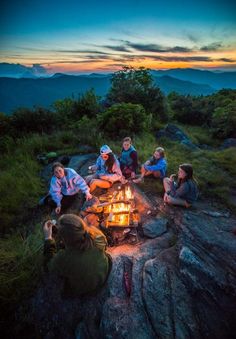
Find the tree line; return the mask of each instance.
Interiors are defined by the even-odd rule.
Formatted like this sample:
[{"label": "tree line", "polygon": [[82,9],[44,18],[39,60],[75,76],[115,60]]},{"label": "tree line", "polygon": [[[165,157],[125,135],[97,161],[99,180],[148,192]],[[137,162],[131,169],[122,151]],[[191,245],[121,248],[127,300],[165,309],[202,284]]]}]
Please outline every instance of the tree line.
[{"label": "tree line", "polygon": [[58,100],[48,109],[42,107],[26,108],[17,108],[10,117],[0,112],[0,134],[2,139],[6,136],[19,137],[32,133],[50,133],[59,130],[77,127],[81,132],[93,129],[115,139],[127,135],[138,134],[146,130],[156,130],[160,124],[171,120],[186,124],[209,127],[210,131],[214,137],[221,138],[236,137],[236,90],[228,89],[223,89],[214,94],[207,96],[199,96],[181,95],[173,92],[166,96],[161,92],[160,88],[154,85],[154,81],[148,69],[142,67],[137,69],[130,67],[126,67],[112,75],[110,90],[105,98],[98,97],[92,88],[76,99],[72,97]]}]

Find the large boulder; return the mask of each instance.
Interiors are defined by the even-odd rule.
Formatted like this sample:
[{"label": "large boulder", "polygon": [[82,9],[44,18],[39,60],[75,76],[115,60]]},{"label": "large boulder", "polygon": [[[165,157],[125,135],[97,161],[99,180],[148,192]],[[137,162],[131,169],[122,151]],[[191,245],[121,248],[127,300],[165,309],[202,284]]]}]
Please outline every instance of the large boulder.
[{"label": "large boulder", "polygon": [[[200,209],[186,209],[162,205],[160,200],[156,201],[157,210],[153,209],[153,204],[139,189],[135,190],[134,185],[135,196],[137,200],[138,208],[143,214],[142,222],[144,234],[153,237],[149,239],[140,236],[136,245],[128,244],[108,248],[113,261],[112,269],[106,285],[97,295],[83,298],[68,298],[63,295],[63,281],[58,278],[49,275],[45,275],[36,293],[28,303],[27,321],[34,327],[38,337],[48,339],[59,338],[70,339],[74,338],[87,339],[107,338],[150,339],[158,338],[162,339],[171,338],[217,338],[233,338],[232,334],[236,332],[236,314],[235,310],[236,298],[236,221],[235,217],[221,211],[214,210],[203,201]],[[18,319],[25,317],[26,305],[22,309],[22,315],[18,314]]]},{"label": "large boulder", "polygon": [[192,150],[196,150],[200,149],[194,144],[192,142],[188,136],[178,127],[173,124],[167,124],[165,128],[160,130],[156,133],[156,136],[159,140],[159,138],[164,137],[169,138],[169,139],[174,141],[178,141],[182,144],[188,148],[189,148]]},{"label": "large boulder", "polygon": [[167,228],[168,220],[169,219],[161,217],[157,216],[159,217],[148,219],[142,226],[144,235],[150,238],[154,238],[160,236],[164,233],[167,232]]},{"label": "large boulder", "polygon": [[[66,167],[67,167],[71,168],[75,170],[83,177],[87,175],[88,175],[88,168],[89,166],[94,164],[95,163],[98,156],[96,153],[91,153],[89,154],[83,154],[75,155],[68,157],[67,156],[68,160],[67,163],[62,164]],[[52,167],[53,163],[49,164],[43,168],[40,174],[43,179],[49,184],[52,174]],[[67,157],[63,156],[59,156],[55,161],[57,161],[62,162],[60,161],[64,159]]]}]

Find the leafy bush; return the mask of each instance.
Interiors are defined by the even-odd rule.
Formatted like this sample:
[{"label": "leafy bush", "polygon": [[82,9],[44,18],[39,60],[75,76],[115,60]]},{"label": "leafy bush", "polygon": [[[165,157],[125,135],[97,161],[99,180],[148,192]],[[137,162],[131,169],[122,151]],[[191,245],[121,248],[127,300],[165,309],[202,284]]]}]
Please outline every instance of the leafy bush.
[{"label": "leafy bush", "polygon": [[32,110],[27,108],[21,108],[17,109],[11,117],[10,123],[12,128],[12,134],[15,136],[20,136],[29,133],[37,132],[40,133],[48,133],[54,130],[57,121],[56,116],[53,112],[46,109],[39,107],[37,107]]},{"label": "leafy bush", "polygon": [[131,67],[124,67],[122,71],[119,71],[113,74],[111,81],[111,87],[107,97],[111,104],[118,103],[128,103],[139,104],[143,106],[147,112],[152,113],[153,119],[157,119],[163,121],[167,121],[167,112],[165,108],[165,103],[164,96],[158,86],[153,85],[153,80],[149,70],[142,67],[135,69]]},{"label": "leafy bush", "polygon": [[228,102],[226,106],[222,107],[216,108],[213,114],[212,123],[213,131],[214,135],[220,138],[230,138],[228,137],[236,138],[236,101],[232,102]]},{"label": "leafy bush", "polygon": [[6,115],[5,114],[0,112],[0,136],[3,136],[7,134],[8,132],[9,134],[10,128],[10,117]]},{"label": "leafy bush", "polygon": [[75,119],[75,116],[78,120],[80,118],[77,105],[77,101],[71,98],[63,98],[65,99],[58,100],[54,102],[53,107],[56,113],[57,125],[63,127],[68,124],[71,120],[72,118]]},{"label": "leafy bush", "polygon": [[173,116],[176,120],[185,124],[196,125],[205,125],[211,128],[211,131],[215,137],[221,138],[234,137],[236,136],[236,90],[227,89],[223,89],[212,95],[205,97],[193,97],[189,95],[185,96],[174,93],[169,94],[168,100]]},{"label": "leafy bush", "polygon": [[150,115],[147,114],[142,106],[137,104],[125,103],[116,104],[109,108],[104,112],[98,115],[98,121],[99,129],[105,133],[110,137],[114,138],[123,137],[127,135],[132,135],[140,133],[147,129],[148,126],[150,126]]},{"label": "leafy bush", "polygon": [[193,125],[209,125],[211,120],[211,115],[212,105],[209,106],[206,98],[200,97],[193,97],[189,95],[181,95],[174,93],[169,94],[168,98],[171,109],[173,113],[173,118],[182,123]]},{"label": "leafy bush", "polygon": [[101,106],[99,102],[100,98],[100,97],[96,95],[94,89],[92,89],[88,91],[80,97],[77,104],[78,110],[81,116],[87,115],[85,116],[89,117],[95,117],[101,110]]},{"label": "leafy bush", "polygon": [[96,95],[94,89],[90,89],[79,97],[80,98],[76,100],[72,98],[67,98],[56,101],[53,105],[53,107],[57,115],[57,122],[59,126],[64,127],[69,124],[73,121],[74,122],[80,120],[83,116],[94,117],[101,111],[101,106],[99,102],[100,97]]},{"label": "leafy bush", "polygon": [[76,133],[78,140],[77,138],[78,143],[87,144],[98,147],[102,142],[102,133],[99,129],[97,120],[95,119],[88,118],[87,116],[83,116],[83,118],[78,121],[73,127],[74,131],[74,133]]}]

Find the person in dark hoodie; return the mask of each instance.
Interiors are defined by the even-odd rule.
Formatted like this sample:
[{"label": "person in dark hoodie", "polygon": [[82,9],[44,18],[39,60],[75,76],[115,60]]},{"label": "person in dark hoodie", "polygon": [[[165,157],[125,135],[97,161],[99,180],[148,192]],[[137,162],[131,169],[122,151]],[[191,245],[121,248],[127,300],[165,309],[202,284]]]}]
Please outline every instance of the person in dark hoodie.
[{"label": "person in dark hoodie", "polygon": [[122,150],[121,155],[119,159],[120,163],[120,167],[123,175],[126,179],[131,178],[131,179],[135,178],[137,169],[138,167],[138,155],[136,150],[132,144],[132,141],[130,137],[127,137],[123,139]]},{"label": "person in dark hoodie", "polygon": [[180,164],[178,172],[177,181],[175,181],[176,174],[171,174],[170,178],[164,178],[163,183],[165,192],[164,197],[164,202],[169,204],[183,206],[187,208],[191,206],[198,198],[198,189],[197,184],[193,176],[193,169],[191,164]]},{"label": "person in dark hoodie", "polygon": [[53,220],[46,221],[43,226],[44,240],[44,264],[45,270],[64,278],[64,294],[74,296],[82,296],[95,293],[104,286],[110,272],[112,263],[111,258],[106,252],[107,241],[105,235],[98,229],[92,226],[88,227],[84,220],[78,216],[73,214],[64,214],[57,220],[58,235],[66,247],[57,251],[57,246],[52,234]]}]

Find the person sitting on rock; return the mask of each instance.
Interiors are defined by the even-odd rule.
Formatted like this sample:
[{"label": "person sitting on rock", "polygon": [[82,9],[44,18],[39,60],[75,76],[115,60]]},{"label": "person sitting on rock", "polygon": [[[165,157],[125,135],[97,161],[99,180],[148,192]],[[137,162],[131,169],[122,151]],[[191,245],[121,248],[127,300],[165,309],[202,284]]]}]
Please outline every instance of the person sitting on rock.
[{"label": "person sitting on rock", "polygon": [[65,248],[58,251],[52,233],[53,222],[50,220],[46,221],[43,226],[44,240],[44,259],[45,269],[65,279],[64,289],[64,293],[73,296],[83,296],[89,294],[93,294],[103,287],[107,279],[110,272],[112,263],[111,258],[106,252],[107,241],[105,235],[98,229],[92,226],[88,227],[82,218],[73,214],[65,214],[60,217],[57,222],[58,235],[63,241]]},{"label": "person sitting on rock", "polygon": [[132,144],[132,141],[130,137],[127,137],[123,139],[123,146],[120,158],[119,159],[120,163],[120,167],[123,175],[126,179],[131,178],[135,178],[137,169],[138,167],[138,156],[137,152]]},{"label": "person sitting on rock", "polygon": [[153,176],[153,177],[162,179],[165,177],[167,168],[167,162],[165,156],[164,149],[161,147],[157,147],[152,157],[143,164],[141,168],[141,174],[140,178],[134,179],[133,182],[138,183],[143,182],[145,176]]},{"label": "person sitting on rock", "polygon": [[61,163],[57,162],[53,164],[52,169],[53,175],[51,179],[49,193],[46,197],[40,200],[40,205],[48,205],[55,209],[56,214],[60,214],[61,210],[65,210],[71,206],[77,197],[80,190],[85,194],[87,200],[91,199],[92,195],[90,194],[90,190],[84,179],[72,168],[65,168]]},{"label": "person sitting on rock", "polygon": [[119,162],[115,155],[112,152],[112,151],[108,145],[103,145],[100,150],[100,155],[97,159],[96,164],[92,166],[90,166],[90,170],[95,171],[94,174],[86,177],[86,181],[90,188],[90,192],[93,192],[97,187],[104,188],[110,188],[114,182],[119,181],[123,181],[123,178]]},{"label": "person sitting on rock", "polygon": [[171,174],[170,178],[164,178],[163,183],[165,192],[164,197],[164,202],[175,205],[183,206],[187,208],[191,206],[197,199],[198,195],[198,191],[197,184],[193,176],[193,169],[191,164],[181,164],[179,167],[177,181],[175,181],[176,174]]}]

